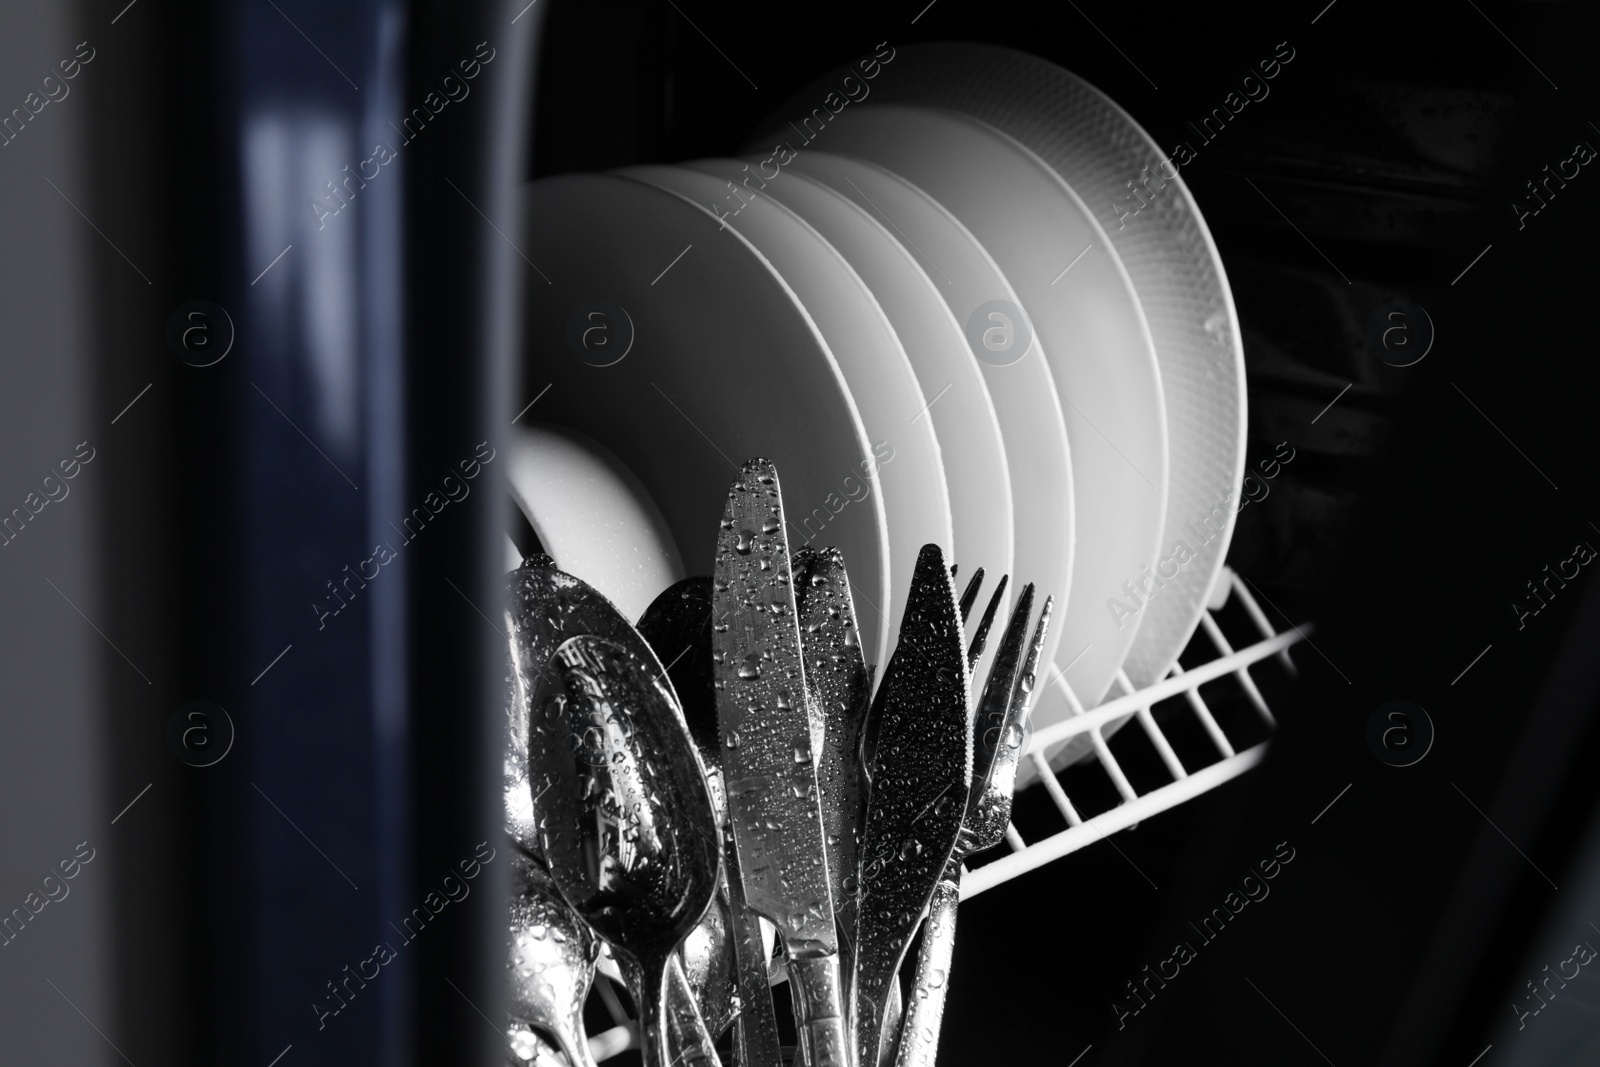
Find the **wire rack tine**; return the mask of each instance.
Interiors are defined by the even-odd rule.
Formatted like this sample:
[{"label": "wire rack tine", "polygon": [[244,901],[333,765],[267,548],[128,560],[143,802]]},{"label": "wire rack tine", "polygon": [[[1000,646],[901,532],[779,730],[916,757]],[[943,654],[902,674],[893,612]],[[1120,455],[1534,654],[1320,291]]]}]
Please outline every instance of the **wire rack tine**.
[{"label": "wire rack tine", "polygon": [[[1175,780],[1187,777],[1188,773],[1167,739],[1154,720],[1151,708],[1153,701],[1140,706],[1135,714]],[[1136,692],[1136,688],[1123,670],[1119,668],[1116,678],[1118,684],[1127,695]]]},{"label": "wire rack tine", "polygon": [[[1269,727],[1276,728],[1276,721],[1265,700],[1248,671],[1248,667],[1241,665],[1234,673],[1249,698]],[[1202,626],[1224,656],[1234,655],[1234,649],[1208,611],[1201,616]]]},{"label": "wire rack tine", "polygon": [[1103,727],[1097,727],[1087,732],[1096,753],[1102,764],[1103,768],[1111,778],[1115,786],[1126,802],[1136,800],[1138,796],[1109,748],[1102,733]]},{"label": "wire rack tine", "polygon": [[[1224,758],[1232,757],[1235,753],[1233,746],[1214,718],[1196,687],[1184,690],[1184,694],[1197,716]],[[1169,677],[1176,677],[1185,674],[1181,665],[1175,662],[1169,672]]]},{"label": "wire rack tine", "polygon": [[1041,781],[1062,815],[1071,827],[1077,827],[1084,822],[1072,803],[1065,793],[1054,773],[1050,768],[1043,752],[1035,750],[1030,755]]},{"label": "wire rack tine", "polygon": [[[1247,614],[1265,639],[1274,637],[1276,633],[1251,592],[1240,576],[1230,568],[1223,568],[1234,592],[1239,598]],[[1280,660],[1292,677],[1298,677],[1298,669],[1285,646],[1278,654]]]}]

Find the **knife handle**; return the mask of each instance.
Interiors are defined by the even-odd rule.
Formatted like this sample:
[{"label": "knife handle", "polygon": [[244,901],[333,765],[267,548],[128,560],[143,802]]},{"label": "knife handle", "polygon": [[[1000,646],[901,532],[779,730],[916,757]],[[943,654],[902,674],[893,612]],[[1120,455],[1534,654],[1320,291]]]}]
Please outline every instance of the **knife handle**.
[{"label": "knife handle", "polygon": [[730,918],[729,934],[733,944],[737,978],[736,982],[741,1008],[735,1020],[737,1061],[743,1067],[783,1067],[779,1036],[768,974],[769,955],[758,915],[746,906],[734,847],[730,837],[727,847],[724,870],[729,889]]},{"label": "knife handle", "polygon": [[961,867],[959,860],[954,860],[934,889],[919,951],[912,994],[903,1020],[895,1067],[934,1067],[953,954],[957,909],[959,904]]},{"label": "knife handle", "polygon": [[838,955],[832,953],[824,955],[788,958],[788,969],[797,1030],[804,1064],[808,1067],[853,1067],[849,1045],[846,1038],[842,1008],[843,1001]]}]

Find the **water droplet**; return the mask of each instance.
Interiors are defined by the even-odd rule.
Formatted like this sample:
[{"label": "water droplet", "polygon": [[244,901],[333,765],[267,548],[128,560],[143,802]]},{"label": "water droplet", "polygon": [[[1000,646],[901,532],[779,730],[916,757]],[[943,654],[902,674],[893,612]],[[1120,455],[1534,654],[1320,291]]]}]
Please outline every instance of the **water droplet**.
[{"label": "water droplet", "polygon": [[1036,682],[1035,674],[1031,670],[1021,674],[1018,684],[1022,692],[1027,693],[1031,692]]},{"label": "water droplet", "polygon": [[940,796],[934,804],[933,809],[934,814],[942,816],[949,812],[953,802],[948,793]]},{"label": "water droplet", "polygon": [[1021,745],[1023,738],[1023,732],[1020,726],[1014,723],[1006,726],[1003,737],[1004,744],[1009,748],[1015,748]]},{"label": "water droplet", "polygon": [[760,660],[759,654],[753,653],[746,656],[738,671],[738,678],[745,680],[753,680],[761,677]]},{"label": "water droplet", "polygon": [[725,745],[730,749],[734,749],[739,747],[740,741],[739,734],[735,731],[729,731],[724,738]]},{"label": "water droplet", "polygon": [[902,843],[900,850],[900,857],[902,861],[908,861],[921,853],[923,849],[922,843],[916,839],[908,839]]},{"label": "water droplet", "polygon": [[777,533],[780,528],[780,523],[776,514],[771,514],[765,521],[762,528],[763,533],[769,535]]},{"label": "water droplet", "polygon": [[526,1061],[533,1061],[540,1051],[539,1041],[529,1029],[518,1028],[513,1033],[510,1040],[510,1046],[513,1053],[517,1058]]},{"label": "water droplet", "polygon": [[753,549],[755,541],[755,536],[751,530],[741,530],[737,536],[735,544],[735,551],[742,555],[749,555]]}]

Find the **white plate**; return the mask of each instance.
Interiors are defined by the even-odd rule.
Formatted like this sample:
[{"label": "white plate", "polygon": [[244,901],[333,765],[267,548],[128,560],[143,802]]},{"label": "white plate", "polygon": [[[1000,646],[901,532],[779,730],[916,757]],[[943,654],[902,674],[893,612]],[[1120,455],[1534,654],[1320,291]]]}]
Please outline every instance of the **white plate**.
[{"label": "white plate", "polygon": [[[1037,56],[990,44],[942,43],[910,46],[897,50],[892,77],[875,82],[873,101],[941,106],[972,115],[1017,138],[1058,172],[1095,214],[1123,261],[1146,314],[1160,363],[1168,423],[1171,473],[1162,559],[1182,540],[1195,554],[1141,611],[1143,619],[1124,668],[1138,686],[1163,678],[1193,633],[1225,557],[1234,522],[1230,498],[1237,500],[1243,474],[1247,421],[1247,395],[1239,324],[1219,253],[1191,193],[1160,146],[1125,110],[1083,79]],[[1220,507],[1221,530],[1191,534]]]},{"label": "white plate", "polygon": [[[1074,579],[1061,620],[1061,641],[1054,661],[1085,705],[1093,706],[1107,692],[1132,643],[1140,618],[1116,618],[1106,602],[1122,581],[1134,581],[1157,552],[1164,527],[1168,461],[1161,383],[1150,334],[1131,283],[1101,227],[1053,170],[1013,139],[968,116],[917,107],[869,104],[845,109],[826,130],[828,150],[868,158],[918,184],[966,224],[1005,272],[1041,339],[1064,402],[1080,521]],[[1036,725],[1047,725],[1073,714],[1054,687],[1044,690],[1033,714]]]},{"label": "white plate", "polygon": [[[543,178],[524,187],[522,250],[550,279],[529,271],[524,291],[527,390],[549,389],[531,415],[587,435],[608,449],[633,473],[660,509],[690,575],[712,573],[717,527],[738,463],[762,455],[776,463],[786,501],[820,501],[838,490],[846,474],[872,482],[867,498],[842,508],[828,523],[829,538],[850,558],[855,583],[882,603],[888,598],[886,524],[869,441],[837,364],[793,292],[742,238],[724,231],[708,213],[648,184],[608,174]],[[889,637],[875,615],[860,616],[867,650],[884,648]]]},{"label": "white plate", "polygon": [[[1012,600],[1021,582],[1035,581],[1042,595],[1067,589],[1073,572],[1075,536],[1072,460],[1058,393],[1037,337],[1021,357],[1006,367],[969,362],[978,368],[999,422],[1011,484],[1014,524]],[[949,211],[909,182],[871,163],[808,150],[792,161],[772,187],[791,176],[809,178],[828,186],[887,225],[921,268],[953,318],[988,301],[1020,302],[1006,278],[978,241]],[[964,558],[960,561],[968,575],[979,565],[987,567],[989,589],[1000,575],[986,560]],[[1037,492],[1035,486],[1052,486],[1055,492]],[[1058,641],[1060,630],[1053,628],[1048,640]]]},{"label": "white plate", "polygon": [[[719,203],[724,241],[746,240],[792,288],[838,362],[876,455],[884,458],[877,470],[888,525],[890,598],[886,603],[856,590],[857,605],[885,622],[889,634],[896,634],[920,548],[931,541],[952,552],[962,549],[952,535],[951,510],[938,438],[914,371],[897,335],[874,296],[845,258],[808,223],[769,196],[743,203],[728,191],[727,180],[739,174],[741,163],[712,160],[697,167],[637,166],[615,172],[669,190],[710,213]],[[831,498],[809,499],[786,490],[785,503],[791,546],[833,544],[828,529],[834,508],[854,506],[849,494],[866,492],[869,487],[844,470]]]},{"label": "white plate", "polygon": [[552,426],[513,427],[507,476],[511,496],[527,518],[542,546],[564,572],[580,575],[631,619],[638,618],[660,592],[686,576],[678,549],[659,508],[636,477],[608,450],[572,431]]},{"label": "white plate", "polygon": [[[954,544],[968,569],[983,566],[993,581],[1012,570],[1014,536],[1010,477],[997,417],[982,375],[970,354],[960,327],[934,284],[900,240],[866,210],[825,185],[795,172],[763,184],[757,159],[749,161],[759,169],[751,185],[765,196],[792,210],[819,232],[846,260],[868,286],[901,341],[920,386],[924,407],[917,418],[931,420],[939,439],[952,516]],[[729,180],[748,181],[745,163],[717,160],[687,164]],[[977,667],[981,677],[998,644],[991,641]]]}]

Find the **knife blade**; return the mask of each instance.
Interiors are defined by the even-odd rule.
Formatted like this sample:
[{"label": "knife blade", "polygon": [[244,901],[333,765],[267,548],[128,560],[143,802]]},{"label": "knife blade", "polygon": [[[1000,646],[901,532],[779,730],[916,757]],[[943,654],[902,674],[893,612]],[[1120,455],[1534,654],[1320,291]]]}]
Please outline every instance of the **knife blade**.
[{"label": "knife blade", "polygon": [[711,792],[722,826],[725,858],[723,870],[728,911],[728,933],[735,961],[735,988],[740,1006],[735,1019],[735,1062],[741,1067],[783,1067],[779,1034],[768,977],[768,956],[757,916],[746,905],[733,841],[729,832],[716,697],[712,634],[713,578],[700,576],[684,579],[656,597],[636,626],[667,667],[668,676],[677,692],[692,737],[704,763]]},{"label": "knife blade", "polygon": [[967,857],[998,845],[1003,840],[1011,809],[1016,766],[1025,747],[1025,731],[1040,655],[1052,613],[1052,598],[1046,598],[1031,641],[1023,645],[1035,592],[1031,583],[1022,590],[993,663],[973,723],[974,766],[963,825],[945,873],[935,889],[924,928],[910,1002],[900,1038],[896,1067],[934,1067],[953,953],[963,862]]},{"label": "knife blade", "polygon": [[972,759],[969,708],[970,680],[956,595],[939,547],[929,544],[919,554],[897,644],[874,703],[877,737],[860,859],[860,897],[853,985],[853,1039],[860,1064],[876,1063],[888,1000],[907,947],[956,845],[969,793]]},{"label": "knife blade", "polygon": [[730,490],[718,537],[713,592],[713,651],[725,786],[745,902],[782,932],[801,1045],[812,1067],[848,1067],[850,1061],[844,1035],[835,925],[793,579],[777,473],[769,460],[748,460]]},{"label": "knife blade", "polygon": [[858,760],[870,691],[845,564],[838,548],[802,549],[795,552],[796,596],[807,687],[822,722],[822,744],[816,755],[832,897],[840,940],[840,959],[846,997],[853,958],[857,857],[864,813],[865,789]]}]

